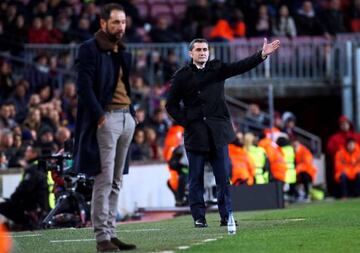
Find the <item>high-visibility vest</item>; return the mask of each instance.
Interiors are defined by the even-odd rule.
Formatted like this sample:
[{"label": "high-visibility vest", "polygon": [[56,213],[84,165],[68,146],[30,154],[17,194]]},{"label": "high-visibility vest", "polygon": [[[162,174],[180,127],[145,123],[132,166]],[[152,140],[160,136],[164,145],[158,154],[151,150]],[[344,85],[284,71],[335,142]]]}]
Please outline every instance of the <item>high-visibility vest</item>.
[{"label": "high-visibility vest", "polygon": [[301,144],[300,143],[296,149],[295,157],[296,161],[296,172],[298,176],[301,173],[306,173],[311,176],[313,182],[315,181],[317,169],[314,165],[313,162],[313,156],[311,152],[308,148]]},{"label": "high-visibility vest", "polygon": [[264,172],[264,168],[266,164],[266,153],[264,149],[263,148],[252,145],[248,147],[247,151],[254,163],[256,168],[255,173],[255,180],[256,184],[264,184],[269,182],[269,172]]},{"label": "high-visibility vest", "polygon": [[229,157],[231,162],[232,168],[231,182],[234,184],[240,180],[245,182],[249,185],[253,185],[254,182],[255,166],[252,160],[247,152],[241,147],[237,146],[233,144],[228,144],[229,150]]},{"label": "high-visibility vest", "polygon": [[[48,193],[49,193],[48,200],[48,204],[50,209],[54,209],[56,200],[55,202],[54,186],[54,182],[52,178],[51,171],[48,171],[47,175]],[[37,160],[33,162],[32,161],[32,165],[38,165],[38,161]]]},{"label": "high-visibility vest", "polygon": [[295,160],[295,153],[294,149],[291,145],[287,145],[282,147],[281,148],[285,161],[286,161],[287,169],[285,177],[285,182],[291,184],[296,183],[296,179]]},{"label": "high-visibility vest", "polygon": [[282,182],[285,182],[286,173],[287,169],[286,163],[282,153],[280,149],[278,149],[278,145],[269,138],[265,138],[261,139],[258,144],[258,146],[264,148],[268,157],[270,165],[270,170],[273,177],[275,179]]},{"label": "high-visibility vest", "polygon": [[47,176],[48,189],[49,195],[48,200],[50,209],[52,209],[55,207],[56,199],[55,201],[54,186],[54,182],[52,178],[51,171],[48,171]]},{"label": "high-visibility vest", "polygon": [[334,163],[335,161],[335,178],[336,182],[340,182],[340,175],[345,174],[348,179],[351,180],[355,180],[357,175],[360,173],[360,146],[357,144],[355,144],[355,149],[353,152],[349,153],[346,149],[345,147],[341,147],[339,151],[336,152],[335,158]]}]

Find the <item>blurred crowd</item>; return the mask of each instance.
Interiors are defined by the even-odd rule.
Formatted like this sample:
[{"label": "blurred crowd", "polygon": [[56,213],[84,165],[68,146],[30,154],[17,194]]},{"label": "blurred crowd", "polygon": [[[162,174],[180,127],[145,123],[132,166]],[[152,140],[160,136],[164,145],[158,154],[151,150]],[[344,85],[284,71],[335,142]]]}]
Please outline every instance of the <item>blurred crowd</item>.
[{"label": "blurred crowd", "polygon": [[[168,1],[150,0],[118,0],[117,2],[124,6],[127,14],[127,23],[126,42],[174,42],[189,41],[197,37],[203,37],[215,41],[230,41],[236,38],[262,36],[285,36],[292,37],[300,35],[315,35],[334,36],[339,33],[354,32],[360,32],[360,0],[315,0],[311,1],[297,0],[258,0],[254,1],[210,0],[172,0]],[[24,43],[46,44],[79,43],[90,38],[98,30],[100,5],[111,1],[101,0],[85,0],[16,0],[0,2],[0,50],[11,49],[14,53],[18,53]]]}]

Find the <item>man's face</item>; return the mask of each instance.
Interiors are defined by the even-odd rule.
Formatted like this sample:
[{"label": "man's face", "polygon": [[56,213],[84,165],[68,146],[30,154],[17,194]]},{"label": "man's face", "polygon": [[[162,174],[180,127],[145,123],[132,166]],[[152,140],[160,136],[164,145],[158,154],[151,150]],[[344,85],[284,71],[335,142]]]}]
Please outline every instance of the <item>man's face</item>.
[{"label": "man's face", "polygon": [[349,122],[345,121],[342,121],[340,124],[340,129],[345,132],[349,131],[350,130],[350,126]]},{"label": "man's face", "polygon": [[105,31],[115,39],[120,40],[123,36],[125,32],[126,24],[126,16],[124,11],[116,10],[112,10],[110,14],[110,18],[107,20],[101,19],[100,23],[101,27],[101,29]]},{"label": "man's face", "polygon": [[31,146],[28,146],[25,151],[25,152],[24,156],[26,161],[29,161],[35,158],[36,157],[36,153]]},{"label": "man's face", "polygon": [[356,144],[355,141],[349,141],[346,145],[346,147],[347,151],[351,153],[352,152],[356,149],[355,148]]},{"label": "man's face", "polygon": [[0,115],[5,118],[7,119],[8,118],[11,116],[11,110],[10,106],[4,105],[3,105],[0,110]]},{"label": "man's face", "polygon": [[309,1],[305,1],[303,4],[303,9],[305,13],[307,13],[311,12],[313,8],[312,7],[312,3]]},{"label": "man's face", "polygon": [[194,46],[192,50],[188,52],[190,53],[189,54],[192,59],[194,63],[199,64],[203,64],[207,62],[209,57],[209,51],[208,44],[203,42],[198,42],[200,43],[194,43]]}]

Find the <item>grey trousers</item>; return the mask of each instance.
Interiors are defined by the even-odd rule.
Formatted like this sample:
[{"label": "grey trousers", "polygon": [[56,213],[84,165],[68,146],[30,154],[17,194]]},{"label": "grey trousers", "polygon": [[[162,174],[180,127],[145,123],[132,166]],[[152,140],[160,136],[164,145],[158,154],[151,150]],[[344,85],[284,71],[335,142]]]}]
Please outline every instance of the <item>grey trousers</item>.
[{"label": "grey trousers", "polygon": [[101,173],[95,177],[92,195],[91,212],[92,224],[93,224],[97,242],[108,240],[113,237],[116,237],[115,222],[119,193],[122,183],[122,178],[127,152],[134,133],[135,125],[135,121],[130,113],[118,112],[107,112],[105,116],[105,124],[97,130],[97,137],[100,153]]}]

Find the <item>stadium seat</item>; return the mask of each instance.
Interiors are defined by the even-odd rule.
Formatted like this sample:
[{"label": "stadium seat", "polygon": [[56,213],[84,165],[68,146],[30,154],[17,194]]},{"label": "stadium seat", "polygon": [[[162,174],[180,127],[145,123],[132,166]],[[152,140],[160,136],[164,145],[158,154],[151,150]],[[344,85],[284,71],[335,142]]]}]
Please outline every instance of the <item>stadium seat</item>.
[{"label": "stadium seat", "polygon": [[180,18],[181,19],[184,15],[186,11],[186,6],[187,5],[179,3],[181,4],[172,4],[172,11],[173,13],[176,17],[178,19]]},{"label": "stadium seat", "polygon": [[182,4],[186,6],[187,2],[187,0],[172,0],[169,2],[172,2],[172,4]]},{"label": "stadium seat", "polygon": [[137,4],[137,8],[141,17],[145,19],[147,19],[149,14],[149,9],[147,4],[145,3],[143,4]]},{"label": "stadium seat", "polygon": [[147,2],[149,5],[162,4],[166,5],[170,3],[168,2],[172,2],[171,1],[165,0],[147,0]]},{"label": "stadium seat", "polygon": [[153,4],[155,5],[151,5],[151,17],[156,19],[160,14],[164,14],[171,15],[172,13],[172,11],[169,5],[165,4]]}]

